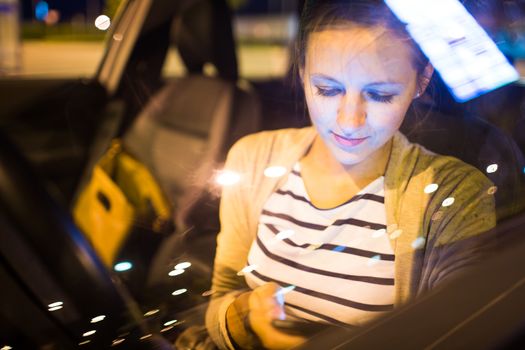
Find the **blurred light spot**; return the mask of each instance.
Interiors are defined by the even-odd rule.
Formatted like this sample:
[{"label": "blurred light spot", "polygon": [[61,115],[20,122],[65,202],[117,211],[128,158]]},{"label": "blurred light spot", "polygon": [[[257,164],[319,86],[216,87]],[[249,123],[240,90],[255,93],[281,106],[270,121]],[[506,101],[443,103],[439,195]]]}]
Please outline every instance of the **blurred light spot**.
[{"label": "blurred light spot", "polygon": [[114,340],[113,341],[111,346],[115,346],[120,344],[126,340],[123,338],[118,338]]},{"label": "blurred light spot", "polygon": [[523,173],[525,174],[525,166],[523,169]]},{"label": "blurred light spot", "polygon": [[316,250],[323,244],[317,243],[313,243],[309,245],[306,249],[310,251]]},{"label": "blurred light spot", "polygon": [[139,338],[140,340],[144,340],[148,338],[152,337],[152,334],[147,334]]},{"label": "blurred light spot", "polygon": [[218,71],[215,65],[209,62],[206,62],[202,68],[202,70],[205,76],[214,77],[215,77],[218,75]]},{"label": "blurred light spot", "polygon": [[426,241],[424,237],[418,237],[418,238],[414,240],[411,244],[412,248],[417,249],[419,249],[423,247]]},{"label": "blurred light spot", "polygon": [[115,271],[120,272],[126,271],[131,269],[133,266],[131,263],[126,261],[127,262],[120,262],[115,265],[114,268]]},{"label": "blurred light spot", "polygon": [[451,206],[454,202],[456,200],[452,197],[450,197],[446,198],[442,203],[442,206],[445,207]]},{"label": "blurred light spot", "polygon": [[149,317],[147,316],[151,316],[159,312],[161,310],[157,309],[152,309],[154,310],[151,310],[145,313],[144,316]]},{"label": "blurred light spot", "polygon": [[216,177],[216,181],[219,185],[226,186],[230,186],[235,184],[239,182],[240,180],[240,176],[241,175],[236,172],[231,171],[227,170],[222,170],[224,171],[220,171]]},{"label": "blurred light spot", "polygon": [[191,263],[190,262],[183,262],[178,264],[173,268],[177,270],[183,269],[182,270],[189,268],[191,265]]},{"label": "blurred light spot", "polygon": [[180,295],[184,293],[187,292],[187,289],[183,288],[181,289],[179,289],[173,292],[173,293],[171,294],[175,296]]},{"label": "blurred light spot", "polygon": [[108,29],[110,27],[111,23],[110,19],[108,16],[104,15],[99,15],[95,20],[95,27],[100,30],[104,31]]},{"label": "blurred light spot", "polygon": [[171,320],[164,323],[164,326],[170,326],[176,323],[178,321],[175,319],[173,320]]},{"label": "blurred light spot", "polygon": [[50,311],[50,312],[59,310],[63,308],[63,306],[54,306],[56,307],[52,307],[47,310]]},{"label": "blurred light spot", "polygon": [[374,231],[372,235],[373,238],[377,238],[381,237],[386,233],[386,229],[381,229]]},{"label": "blurred light spot", "polygon": [[258,268],[258,265],[254,264],[253,265],[249,265],[244,267],[241,271],[239,271],[237,275],[241,276],[245,274],[246,273],[250,273]]},{"label": "blurred light spot", "polygon": [[491,186],[487,191],[488,194],[491,195],[495,194],[497,191],[497,186]]},{"label": "blurred light spot", "polygon": [[490,165],[486,168],[486,172],[489,173],[493,173],[497,171],[498,169],[498,165],[496,164],[492,164]]},{"label": "blurred light spot", "polygon": [[[80,342],[78,345],[80,346],[88,344],[92,341],[90,340],[85,340],[87,341]],[[0,350],[4,350],[3,348],[1,349]]]},{"label": "blurred light spot", "polygon": [[202,293],[203,298],[204,297],[206,297],[210,296],[216,292],[212,290],[209,290]]},{"label": "blurred light spot", "polygon": [[162,328],[160,332],[165,332],[170,330],[174,328],[174,326],[170,326],[168,327]]},{"label": "blurred light spot", "polygon": [[341,252],[345,250],[345,246],[339,245],[332,249],[332,251],[337,252]]},{"label": "blurred light spot", "polygon": [[57,301],[59,302],[54,302],[48,305],[48,308],[52,308],[60,306],[63,306],[63,302],[61,301]]},{"label": "blurred light spot", "polygon": [[294,235],[296,233],[292,230],[282,230],[284,231],[280,231],[276,236],[276,239],[282,240],[287,239]]},{"label": "blurred light spot", "polygon": [[174,277],[172,276],[176,276],[184,273],[186,271],[181,269],[180,269],[177,269],[170,271],[168,275]]},{"label": "blurred light spot", "polygon": [[95,323],[100,322],[104,320],[106,316],[104,315],[101,315],[97,316],[93,318],[92,317],[91,323]]},{"label": "blurred light spot", "polygon": [[396,230],[389,235],[389,238],[392,239],[397,239],[400,235],[401,237],[402,231],[401,229],[400,229],[398,229]]},{"label": "blurred light spot", "polygon": [[428,194],[435,192],[439,187],[437,184],[433,183],[434,184],[430,184],[425,187],[424,192]]},{"label": "blurred light spot", "polygon": [[60,12],[54,9],[50,9],[48,13],[44,20],[44,22],[48,25],[52,25],[56,24],[59,21],[60,17]]},{"label": "blurred light spot", "polygon": [[117,33],[113,35],[113,39],[116,41],[121,41],[123,39],[123,35],[119,33]]},{"label": "blurred light spot", "polygon": [[381,261],[381,259],[380,255],[374,255],[374,256],[370,258],[367,262],[367,266],[371,267],[372,266],[376,265],[377,263]]},{"label": "blurred light spot", "polygon": [[0,347],[0,350],[9,350],[13,349],[12,347],[8,345],[4,345],[1,349]]},{"label": "blurred light spot", "polygon": [[267,177],[272,178],[277,178],[282,176],[286,173],[287,169],[285,167],[281,166],[269,166],[271,167],[267,167],[264,171],[264,175]]},{"label": "blurred light spot", "polygon": [[[48,15],[49,10],[49,6],[47,2],[43,1],[40,1],[36,4],[35,9],[35,18],[38,20],[43,21]],[[4,348],[0,349],[3,350],[3,349]]]},{"label": "blurred light spot", "polygon": [[281,288],[279,291],[282,295],[284,295],[294,290],[297,287],[294,285],[289,285],[289,286]]},{"label": "blurred light spot", "polygon": [[90,336],[96,333],[96,330],[93,330],[83,333],[83,336],[86,337]]},{"label": "blurred light spot", "polygon": [[433,214],[432,219],[433,221],[437,221],[441,219],[443,215],[443,212],[441,211],[437,211],[437,212]]}]

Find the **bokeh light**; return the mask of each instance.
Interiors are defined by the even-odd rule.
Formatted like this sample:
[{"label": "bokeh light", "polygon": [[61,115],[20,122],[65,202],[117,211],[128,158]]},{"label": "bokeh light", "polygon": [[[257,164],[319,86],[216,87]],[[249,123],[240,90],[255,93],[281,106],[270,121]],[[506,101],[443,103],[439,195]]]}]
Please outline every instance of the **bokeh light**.
[{"label": "bokeh light", "polygon": [[95,27],[100,30],[103,31],[107,30],[110,26],[111,25],[111,21],[109,17],[105,15],[99,15],[95,20]]}]

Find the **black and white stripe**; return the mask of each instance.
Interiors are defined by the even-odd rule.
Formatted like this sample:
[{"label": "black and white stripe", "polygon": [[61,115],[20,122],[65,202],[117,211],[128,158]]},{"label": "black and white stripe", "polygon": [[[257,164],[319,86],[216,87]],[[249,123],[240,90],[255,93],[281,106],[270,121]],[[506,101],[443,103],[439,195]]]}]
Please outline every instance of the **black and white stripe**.
[{"label": "black and white stripe", "polygon": [[247,283],[254,288],[266,282],[273,281],[283,286],[296,286],[285,298],[287,307],[295,316],[313,320],[357,326],[380,314],[393,309],[394,283],[394,255],[386,231],[386,222],[384,204],[383,177],[378,178],[342,205],[329,209],[318,209],[311,202],[300,175],[298,163],[283,186],[274,193],[265,204],[259,223],[258,232],[250,251],[248,260],[254,271],[246,274]]}]

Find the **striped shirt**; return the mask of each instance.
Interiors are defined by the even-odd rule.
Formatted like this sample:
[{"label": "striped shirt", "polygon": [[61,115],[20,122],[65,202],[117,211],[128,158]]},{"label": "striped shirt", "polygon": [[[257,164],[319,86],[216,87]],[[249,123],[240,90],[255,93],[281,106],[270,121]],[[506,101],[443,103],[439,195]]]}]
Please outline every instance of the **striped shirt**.
[{"label": "striped shirt", "polygon": [[324,321],[340,325],[357,326],[393,308],[394,292],[394,254],[386,232],[386,217],[384,203],[384,176],[379,177],[342,205],[329,209],[320,209],[312,205],[300,174],[300,164],[296,163],[283,186],[273,193],[264,205],[259,221],[258,231],[248,256],[248,266],[244,269],[246,281],[252,289],[264,283],[274,281],[287,289],[284,298],[287,315],[317,321]]}]

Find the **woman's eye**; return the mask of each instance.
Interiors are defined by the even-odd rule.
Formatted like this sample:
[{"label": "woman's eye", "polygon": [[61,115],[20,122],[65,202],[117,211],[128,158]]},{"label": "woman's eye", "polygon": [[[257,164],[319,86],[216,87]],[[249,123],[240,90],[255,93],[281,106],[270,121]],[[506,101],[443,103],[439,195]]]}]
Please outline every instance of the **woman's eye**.
[{"label": "woman's eye", "polygon": [[396,95],[390,94],[384,94],[372,91],[368,91],[367,93],[368,97],[374,101],[385,103],[391,103],[393,98]]},{"label": "woman's eye", "polygon": [[331,97],[329,96],[334,96],[340,93],[341,91],[340,89],[336,88],[327,87],[321,86],[316,86],[317,91],[317,95],[326,96]]}]

